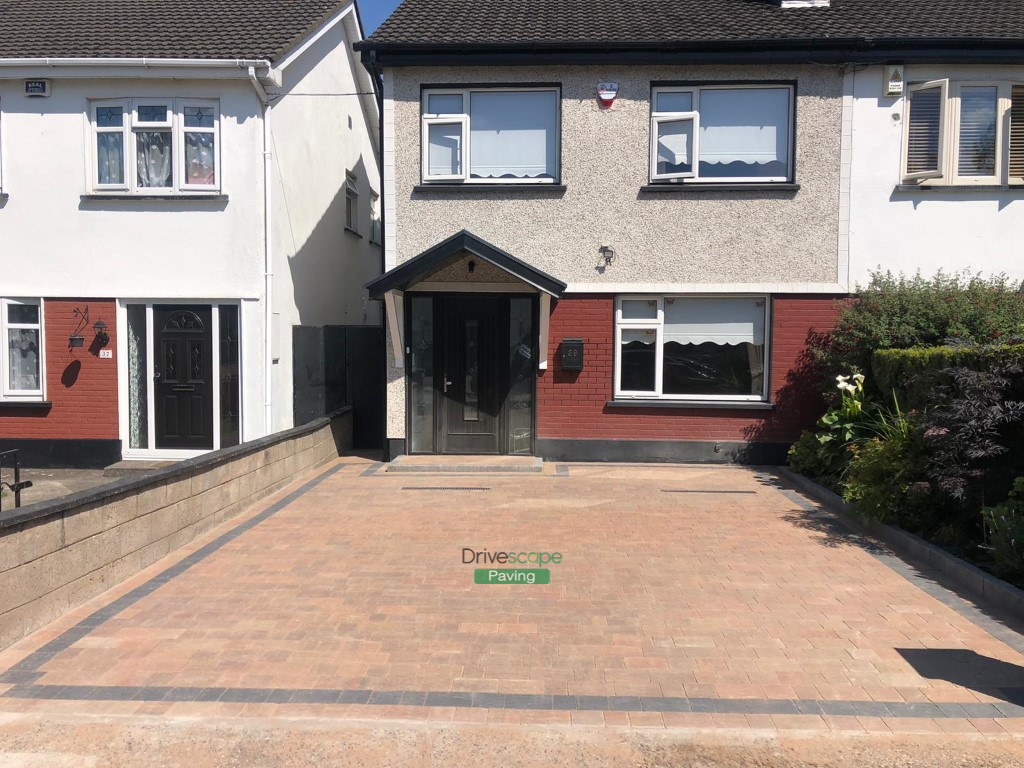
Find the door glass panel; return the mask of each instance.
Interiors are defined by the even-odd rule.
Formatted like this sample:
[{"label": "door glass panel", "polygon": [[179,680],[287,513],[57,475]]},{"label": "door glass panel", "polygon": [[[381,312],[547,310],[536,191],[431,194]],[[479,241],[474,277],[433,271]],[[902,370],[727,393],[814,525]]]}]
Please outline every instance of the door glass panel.
[{"label": "door glass panel", "polygon": [[132,449],[148,448],[148,408],[147,373],[148,367],[146,351],[146,305],[128,305],[127,310],[128,334],[128,385],[129,407],[129,444]]},{"label": "door glass panel", "polygon": [[189,363],[190,367],[189,376],[189,381],[194,382],[201,382],[205,381],[204,368],[205,363],[204,358],[204,351],[202,342],[198,340],[189,340],[188,344],[189,350]]},{"label": "door glass panel", "polygon": [[463,407],[463,418],[467,421],[479,421],[479,320],[466,320],[464,328],[465,334],[465,383]]},{"label": "door glass panel", "polygon": [[410,330],[409,391],[411,442],[411,451],[419,453],[432,453],[434,449],[434,353],[433,300],[429,297],[412,297],[410,304],[411,326]]},{"label": "door glass panel", "polygon": [[220,374],[219,378],[220,398],[221,448],[238,445],[240,440],[240,419],[239,330],[238,307],[229,305],[222,305],[218,308],[220,335],[219,343],[220,363]]},{"label": "door glass panel", "polygon": [[163,344],[164,350],[164,368],[163,377],[166,382],[177,381],[178,377],[178,346],[177,342],[164,340]]},{"label": "door glass panel", "polygon": [[510,302],[509,349],[508,439],[508,454],[530,454],[533,428],[533,384],[534,370],[533,347],[533,301],[529,298],[512,298]]}]

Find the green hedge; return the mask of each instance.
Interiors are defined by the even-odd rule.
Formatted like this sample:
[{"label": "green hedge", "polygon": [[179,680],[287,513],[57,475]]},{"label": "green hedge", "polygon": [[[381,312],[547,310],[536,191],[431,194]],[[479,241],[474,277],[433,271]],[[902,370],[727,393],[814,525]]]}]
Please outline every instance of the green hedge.
[{"label": "green hedge", "polygon": [[872,356],[871,367],[876,386],[887,398],[895,391],[902,408],[923,408],[929,404],[930,377],[920,375],[952,367],[962,367],[974,370],[983,370],[993,363],[1014,362],[1024,364],[1024,344],[951,347],[950,346],[903,349],[887,349],[875,351]]}]

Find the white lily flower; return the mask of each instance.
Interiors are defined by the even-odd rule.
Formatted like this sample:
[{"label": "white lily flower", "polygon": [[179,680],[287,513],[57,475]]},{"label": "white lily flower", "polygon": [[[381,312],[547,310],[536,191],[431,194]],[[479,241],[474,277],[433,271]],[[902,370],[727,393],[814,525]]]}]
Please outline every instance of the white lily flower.
[{"label": "white lily flower", "polygon": [[853,380],[858,384],[862,384],[865,380],[865,375],[858,373],[853,375]]},{"label": "white lily flower", "polygon": [[842,383],[849,381],[850,377],[848,376],[839,375],[837,376],[836,377],[836,381]]}]

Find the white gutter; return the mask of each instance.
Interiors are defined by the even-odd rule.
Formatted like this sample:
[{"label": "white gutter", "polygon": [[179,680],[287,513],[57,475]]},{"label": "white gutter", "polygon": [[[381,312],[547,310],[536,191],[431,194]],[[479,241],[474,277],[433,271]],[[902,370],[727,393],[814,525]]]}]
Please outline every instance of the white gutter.
[{"label": "white gutter", "polygon": [[272,161],[272,138],[271,129],[272,107],[269,96],[261,83],[254,66],[249,66],[248,75],[263,106],[263,168],[264,200],[264,234],[265,288],[264,292],[265,310],[264,324],[265,328],[264,350],[265,360],[264,402],[265,416],[265,434],[269,435],[272,431],[273,415],[273,273],[272,246],[272,204],[271,183]]},{"label": "white gutter", "polygon": [[0,69],[9,68],[26,68],[77,69],[100,68],[125,69],[232,69],[239,70],[239,77],[246,77],[249,70],[260,70],[260,82],[269,85],[280,85],[280,74],[268,59],[202,59],[137,57],[129,58],[99,57],[95,58],[77,57],[32,57],[30,58],[0,58]]}]

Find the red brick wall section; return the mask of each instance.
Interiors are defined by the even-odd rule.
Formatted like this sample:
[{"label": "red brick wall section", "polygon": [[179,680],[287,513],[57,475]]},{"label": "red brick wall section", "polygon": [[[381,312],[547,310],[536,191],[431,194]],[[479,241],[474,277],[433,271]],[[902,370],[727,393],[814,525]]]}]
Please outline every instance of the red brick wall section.
[{"label": "red brick wall section", "polygon": [[[0,438],[85,439],[118,439],[116,324],[115,300],[106,299],[83,299],[44,300],[44,327],[46,399],[53,404],[51,409],[6,409],[0,403]],[[89,324],[79,332],[85,337],[83,348],[69,349],[68,338],[80,324],[73,311],[77,308],[84,311],[88,304]],[[101,359],[92,324],[99,320],[105,322],[110,340],[104,348],[114,351],[111,359]]]},{"label": "red brick wall section", "polygon": [[[614,296],[583,295],[560,299],[551,312],[548,355],[549,367],[538,379],[538,437],[543,438],[584,439],[622,439],[791,442],[820,416],[823,406],[812,383],[803,380],[794,370],[805,348],[809,332],[828,330],[836,316],[836,297],[804,296],[776,297],[773,302],[770,368],[772,400],[777,406],[774,411],[610,408],[606,405],[613,395]],[[578,373],[560,370],[559,348],[561,338],[584,338],[584,370]]]}]

